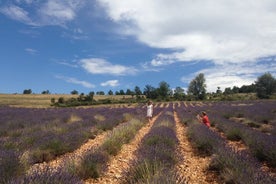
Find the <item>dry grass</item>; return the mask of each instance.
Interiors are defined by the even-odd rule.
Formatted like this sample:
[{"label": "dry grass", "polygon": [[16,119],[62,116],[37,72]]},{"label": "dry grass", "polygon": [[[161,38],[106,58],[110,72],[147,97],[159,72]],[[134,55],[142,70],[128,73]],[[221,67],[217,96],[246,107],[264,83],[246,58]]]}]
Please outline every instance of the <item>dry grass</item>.
[{"label": "dry grass", "polygon": [[[0,94],[0,105],[7,105],[15,107],[32,107],[41,108],[50,107],[51,105],[51,99],[54,97],[56,101],[61,97],[62,97],[66,99],[72,98],[76,98],[80,95],[60,94]],[[133,98],[129,95],[121,95],[123,96],[117,95],[95,95],[94,98],[96,100],[105,99],[107,98],[114,99]]]}]

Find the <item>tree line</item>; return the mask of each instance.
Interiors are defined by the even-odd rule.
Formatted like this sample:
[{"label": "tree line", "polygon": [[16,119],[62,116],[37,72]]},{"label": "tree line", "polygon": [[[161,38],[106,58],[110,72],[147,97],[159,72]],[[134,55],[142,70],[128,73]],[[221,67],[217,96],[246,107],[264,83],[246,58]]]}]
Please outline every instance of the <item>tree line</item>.
[{"label": "tree line", "polygon": [[[109,90],[107,94],[103,91],[96,92],[92,91],[87,95],[83,93],[79,94],[80,93],[76,90],[71,91],[71,94],[78,95],[79,96],[76,101],[87,102],[93,102],[93,95],[130,95],[138,101],[144,99],[144,98],[163,101],[176,100],[203,100],[220,96],[225,96],[233,94],[242,93],[256,93],[257,97],[261,99],[267,99],[271,97],[276,91],[276,79],[270,73],[266,73],[258,77],[254,84],[248,85],[244,85],[240,87],[234,86],[225,88],[223,92],[218,86],[216,92],[211,93],[207,93],[206,88],[206,80],[204,74],[200,72],[194,79],[193,78],[189,84],[187,91],[186,91],[181,87],[176,87],[175,89],[171,89],[169,84],[162,80],[156,88],[151,85],[145,85],[143,92],[137,85],[133,90],[127,89],[126,91],[122,90],[116,91]],[[33,90],[29,89],[23,90],[23,94],[31,94]],[[49,90],[47,90],[42,92],[42,94],[50,94]],[[60,101],[64,104],[63,100]]]}]

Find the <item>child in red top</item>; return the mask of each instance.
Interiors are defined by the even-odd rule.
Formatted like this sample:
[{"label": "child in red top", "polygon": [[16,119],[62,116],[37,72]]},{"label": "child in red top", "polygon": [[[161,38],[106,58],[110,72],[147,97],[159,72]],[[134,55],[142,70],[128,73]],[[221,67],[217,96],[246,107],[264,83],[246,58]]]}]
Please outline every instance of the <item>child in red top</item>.
[{"label": "child in red top", "polygon": [[210,122],[208,117],[206,113],[207,112],[202,111],[200,115],[197,115],[197,120],[198,118],[199,122],[205,124],[209,129],[210,125]]}]

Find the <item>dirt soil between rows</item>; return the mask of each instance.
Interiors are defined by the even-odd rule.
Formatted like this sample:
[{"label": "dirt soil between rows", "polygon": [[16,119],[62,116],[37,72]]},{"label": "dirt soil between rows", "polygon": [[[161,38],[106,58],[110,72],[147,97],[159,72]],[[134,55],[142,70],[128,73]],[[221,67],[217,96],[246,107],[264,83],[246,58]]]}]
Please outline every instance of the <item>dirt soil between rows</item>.
[{"label": "dirt soil between rows", "polygon": [[[189,184],[219,184],[216,174],[208,171],[207,169],[211,159],[210,157],[202,157],[197,155],[195,150],[192,147],[186,135],[186,127],[181,124],[178,117],[174,111],[174,119],[176,123],[176,132],[179,143],[177,147],[177,151],[181,158],[181,162],[177,162],[176,169],[178,173],[186,178]],[[123,173],[125,171],[130,167],[130,162],[135,159],[134,153],[138,148],[140,144],[142,139],[150,130],[152,126],[160,114],[159,114],[138,131],[134,139],[128,144],[123,145],[122,149],[118,155],[112,157],[107,165],[108,166],[107,170],[100,178],[96,179],[89,179],[83,182],[87,184],[95,183],[106,184],[115,184],[122,183],[125,181]],[[90,140],[84,144],[78,149],[73,152],[65,154],[54,160],[50,162],[46,163],[46,162],[38,164],[33,165],[26,174],[30,174],[36,171],[44,172],[42,171],[50,168],[53,172],[57,171],[59,168],[64,166],[68,160],[81,158],[88,151],[92,149],[90,148],[96,147],[102,144],[109,132],[104,132],[98,135],[95,139]]]}]

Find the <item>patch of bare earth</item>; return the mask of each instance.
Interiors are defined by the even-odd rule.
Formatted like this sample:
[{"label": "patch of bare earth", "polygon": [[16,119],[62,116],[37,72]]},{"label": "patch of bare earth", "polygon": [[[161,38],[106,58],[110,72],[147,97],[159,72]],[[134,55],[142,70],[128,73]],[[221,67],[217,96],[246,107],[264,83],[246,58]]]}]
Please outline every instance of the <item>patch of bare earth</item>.
[{"label": "patch of bare earth", "polygon": [[123,182],[124,180],[123,172],[129,169],[130,165],[130,162],[135,159],[134,151],[136,151],[142,139],[150,130],[152,126],[160,114],[156,116],[148,123],[148,124],[140,129],[137,133],[132,141],[128,144],[123,145],[121,150],[118,155],[112,157],[107,165],[108,166],[107,170],[100,178],[96,179],[89,179],[84,182],[87,184],[95,183],[106,184],[114,184]]},{"label": "patch of bare earth", "polygon": [[186,134],[187,129],[180,122],[176,112],[174,112],[174,117],[176,124],[176,131],[177,137],[179,140],[179,144],[177,148],[177,151],[183,159],[183,161],[182,162],[177,164],[176,167],[177,171],[184,176],[187,180],[189,184],[217,184],[219,183],[216,174],[209,171],[208,172],[208,167],[211,160],[211,158],[209,157],[203,157],[196,155],[195,151],[192,147],[190,143]]}]

